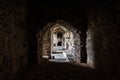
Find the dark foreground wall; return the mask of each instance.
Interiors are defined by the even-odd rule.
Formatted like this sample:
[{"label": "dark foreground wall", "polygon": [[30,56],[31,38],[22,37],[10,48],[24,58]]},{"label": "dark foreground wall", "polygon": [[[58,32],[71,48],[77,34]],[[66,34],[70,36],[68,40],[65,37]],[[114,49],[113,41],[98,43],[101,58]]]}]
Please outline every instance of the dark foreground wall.
[{"label": "dark foreground wall", "polygon": [[120,9],[118,4],[113,4],[115,5],[105,6],[101,6],[94,8],[89,9],[89,23],[90,23],[89,25],[94,32],[93,39],[94,37],[94,42],[95,58],[95,67],[99,70],[105,72],[106,76],[107,75],[109,74],[113,76],[114,75],[116,79],[118,77],[120,70],[120,42],[119,43],[120,39]]},{"label": "dark foreground wall", "polygon": [[27,59],[28,51],[28,47],[25,27],[26,14],[27,8],[25,7],[25,3],[23,1],[25,0],[0,0],[0,80],[4,80],[5,78],[5,80],[9,78],[18,71],[24,68],[28,61],[27,62],[28,57]]}]

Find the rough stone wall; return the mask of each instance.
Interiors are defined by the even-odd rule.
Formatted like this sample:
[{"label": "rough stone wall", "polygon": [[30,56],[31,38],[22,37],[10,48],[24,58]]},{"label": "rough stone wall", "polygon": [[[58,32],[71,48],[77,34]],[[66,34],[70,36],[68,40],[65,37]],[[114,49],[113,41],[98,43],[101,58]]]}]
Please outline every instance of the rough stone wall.
[{"label": "rough stone wall", "polygon": [[48,55],[48,57],[51,53],[51,32],[49,28],[48,31],[44,34],[42,35],[44,36],[43,43],[43,55]]},{"label": "rough stone wall", "polygon": [[16,0],[1,0],[0,3],[0,80],[7,80],[5,79],[9,80],[11,77],[12,76],[18,71],[22,69],[27,65],[28,61],[27,62],[28,57],[27,59],[28,53],[28,47],[27,40],[25,26],[26,10],[24,5],[22,1],[23,0],[16,2],[14,1]]},{"label": "rough stone wall", "polygon": [[38,63],[39,63],[43,60],[42,56],[48,55],[49,56],[51,52],[51,34],[50,36],[51,33],[49,23],[48,25],[43,28],[43,29],[39,31],[40,32],[36,34],[38,39],[37,40],[37,51]]},{"label": "rough stone wall", "polygon": [[109,7],[104,8],[106,7],[99,7],[95,9],[96,8],[91,9],[90,14],[89,12],[90,17],[89,18],[90,24],[89,24],[91,28],[94,32],[93,38],[94,40],[95,59],[95,64],[96,68],[100,70],[101,71],[105,72],[109,74],[110,73],[112,73],[112,75],[116,75],[119,74],[120,70],[120,53],[119,55],[120,49],[120,42],[119,44],[120,38],[120,28],[119,24],[120,24],[119,20],[120,9],[117,9],[112,6],[107,6]]},{"label": "rough stone wall", "polygon": [[93,34],[94,36],[93,32],[95,32],[89,28],[88,29],[86,33],[87,37],[86,38],[86,46],[87,60],[87,64],[88,64],[93,67],[94,67],[94,52],[95,54],[93,47],[94,49],[93,40]]},{"label": "rough stone wall", "polygon": [[73,36],[74,34],[74,40],[75,50],[75,54],[74,52],[75,56],[75,61],[78,63],[82,62],[80,61],[81,59],[81,52],[80,54],[81,50],[81,43],[80,38],[79,31],[74,29],[73,32],[74,30]]}]

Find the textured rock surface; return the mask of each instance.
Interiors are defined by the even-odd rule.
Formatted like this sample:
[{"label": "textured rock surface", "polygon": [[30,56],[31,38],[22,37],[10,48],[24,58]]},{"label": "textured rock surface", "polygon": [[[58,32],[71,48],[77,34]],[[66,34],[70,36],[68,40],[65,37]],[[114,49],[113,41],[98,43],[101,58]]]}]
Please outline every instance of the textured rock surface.
[{"label": "textured rock surface", "polygon": [[22,69],[27,63],[28,61],[27,62],[28,52],[28,47],[26,33],[25,26],[26,10],[24,9],[27,9],[20,6],[23,5],[24,5],[22,1],[19,2],[19,4],[13,1],[8,1],[8,2],[3,0],[2,2],[1,0],[0,7],[0,80],[5,80],[3,79],[9,78],[18,71]]},{"label": "textured rock surface", "polygon": [[120,51],[120,42],[119,44],[120,38],[120,32],[119,21],[119,17],[120,15],[118,15],[120,11],[120,9],[110,6],[112,7],[102,8],[104,7],[99,7],[93,10],[91,10],[91,17],[89,18],[90,22],[90,26],[93,31],[94,35],[93,36],[94,45],[95,55],[95,67],[99,70],[105,72],[106,75],[110,75],[109,74],[113,76],[113,74],[116,78],[116,80],[118,76],[120,71],[120,63],[119,65],[120,57],[119,59],[120,55],[119,53]]}]

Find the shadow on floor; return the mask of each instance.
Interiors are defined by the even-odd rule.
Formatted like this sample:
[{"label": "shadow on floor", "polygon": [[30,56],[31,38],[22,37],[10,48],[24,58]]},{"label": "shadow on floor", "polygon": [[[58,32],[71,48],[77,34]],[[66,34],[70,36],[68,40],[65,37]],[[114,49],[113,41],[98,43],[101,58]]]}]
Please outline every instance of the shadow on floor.
[{"label": "shadow on floor", "polygon": [[94,69],[91,68],[78,65],[74,65],[69,63],[64,63],[48,62],[44,62],[40,64],[38,64],[32,65],[32,66],[25,70],[22,74],[17,76],[13,79],[11,80],[106,80],[106,78],[102,74],[98,72]]}]

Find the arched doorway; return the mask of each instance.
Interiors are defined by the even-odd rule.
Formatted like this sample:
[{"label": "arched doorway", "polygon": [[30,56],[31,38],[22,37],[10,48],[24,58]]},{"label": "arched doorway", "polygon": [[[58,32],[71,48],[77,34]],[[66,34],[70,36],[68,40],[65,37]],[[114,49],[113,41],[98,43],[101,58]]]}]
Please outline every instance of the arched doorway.
[{"label": "arched doorway", "polygon": [[62,44],[63,40],[62,42],[63,34],[60,32],[58,32],[57,35],[57,46],[62,46]]},{"label": "arched doorway", "polygon": [[80,32],[76,29],[70,24],[62,20],[58,20],[58,21],[52,23],[48,23],[46,26],[45,25],[43,29],[39,31],[38,36],[39,34],[38,43],[38,64],[42,58],[47,58],[48,60],[52,58],[58,59],[56,58],[59,58],[53,55],[53,54],[58,52],[59,54],[59,52],[63,54],[64,54],[65,57],[68,62],[80,62],[80,54],[81,50],[80,41],[80,36],[78,32]]}]

